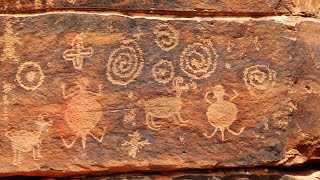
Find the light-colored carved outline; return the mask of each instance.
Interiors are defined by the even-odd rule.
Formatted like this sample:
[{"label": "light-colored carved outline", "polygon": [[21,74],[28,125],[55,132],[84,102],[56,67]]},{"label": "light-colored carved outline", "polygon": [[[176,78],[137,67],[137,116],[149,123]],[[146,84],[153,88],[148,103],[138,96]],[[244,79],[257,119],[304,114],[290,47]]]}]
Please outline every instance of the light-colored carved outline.
[{"label": "light-colored carved outline", "polygon": [[3,120],[6,124],[8,122],[9,118],[9,106],[10,102],[9,97],[10,92],[15,88],[15,86],[9,83],[3,82],[3,91],[4,95],[2,99],[3,103],[2,102],[3,106]]},{"label": "light-colored carved outline", "polygon": [[[98,93],[87,90],[89,83],[88,78],[82,78],[77,81],[77,85],[74,89],[78,90],[66,96],[66,89],[64,84],[62,83],[61,87],[64,100],[65,99],[70,99],[67,107],[65,111],[64,117],[70,129],[74,132],[76,136],[69,145],[61,134],[61,138],[65,147],[69,148],[73,147],[74,144],[78,138],[81,138],[83,150],[86,148],[86,141],[87,135],[89,135],[99,142],[102,143],[106,130],[106,126],[103,130],[103,132],[100,138],[96,137],[91,131],[95,128],[100,121],[103,116],[102,107],[100,103],[95,98],[102,95],[102,85],[100,84]],[[89,118],[87,113],[91,113]],[[75,119],[74,117],[79,117]]]},{"label": "light-colored carved outline", "polygon": [[129,137],[131,137],[130,141],[128,141],[124,140],[121,145],[124,146],[128,146],[130,148],[128,152],[128,155],[134,158],[136,158],[137,153],[145,146],[148,145],[152,144],[150,143],[149,143],[148,139],[143,141],[141,141],[141,136],[137,129],[133,134],[129,134]]},{"label": "light-colored carved outline", "polygon": [[27,153],[28,152],[32,151],[33,153],[33,158],[34,160],[38,160],[42,157],[40,153],[42,140],[41,136],[45,130],[46,127],[51,127],[52,125],[52,120],[45,120],[45,119],[47,115],[39,115],[36,122],[35,122],[39,127],[38,131],[34,131],[20,130],[13,131],[7,130],[5,136],[11,140],[12,148],[14,156],[13,164],[20,164],[21,162],[21,152]]},{"label": "light-colored carved outline", "polygon": [[[215,49],[213,48],[213,44],[209,41],[208,40],[203,43],[195,43],[187,46],[183,51],[180,58],[180,67],[184,73],[185,72],[189,77],[196,79],[201,79],[210,77],[212,73],[214,73],[216,69],[218,56]],[[196,56],[196,58],[194,57],[192,56]]]},{"label": "light-colored carved outline", "polygon": [[183,120],[183,119],[180,112],[182,107],[182,102],[181,98],[182,92],[183,90],[196,89],[197,85],[192,83],[186,85],[182,85],[184,81],[182,77],[176,77],[173,81],[173,86],[176,92],[175,97],[167,96],[156,97],[156,98],[145,100],[140,100],[139,103],[140,104],[144,106],[147,127],[153,130],[158,131],[160,130],[161,125],[155,122],[155,118],[171,118],[179,124],[181,125],[185,125],[189,121],[187,120]]},{"label": "light-colored carved outline", "polygon": [[125,123],[131,123],[132,125],[136,125],[135,119],[136,117],[136,109],[130,109],[129,111],[125,113],[123,120]]},{"label": "light-colored carved outline", "polygon": [[89,58],[93,55],[93,51],[94,52],[92,47],[86,47],[84,46],[84,42],[83,40],[85,36],[82,32],[81,34],[76,35],[76,36],[71,44],[72,48],[64,51],[63,56],[63,58],[67,61],[72,61],[73,63],[74,68],[78,70],[82,70],[83,64],[85,58]]},{"label": "light-colored carved outline", "polygon": [[[167,60],[160,60],[157,64],[153,66],[152,70],[152,74],[155,80],[156,81],[160,83],[166,84],[172,80],[174,76],[174,66],[172,62]],[[169,73],[169,76],[166,76],[167,73]],[[160,75],[158,74],[161,73]],[[166,67],[163,67],[164,66]],[[164,72],[165,71],[167,72]]]},{"label": "light-colored carved outline", "polygon": [[[225,129],[234,135],[240,135],[243,131],[246,128],[241,128],[240,132],[235,132],[228,127],[235,121],[237,116],[238,110],[236,106],[232,101],[234,99],[238,97],[238,92],[234,90],[235,95],[232,97],[226,94],[224,87],[222,85],[218,85],[214,87],[212,91],[207,92],[204,98],[209,104],[211,104],[208,108],[206,115],[211,126],[215,128],[214,132],[210,135],[207,134],[209,133],[204,133],[204,136],[208,138],[208,139],[213,137],[218,130],[222,131],[221,132],[223,142],[225,140],[224,135],[224,133]],[[216,102],[213,102],[208,98],[210,94],[214,94],[215,98],[216,98]],[[224,97],[226,96],[230,98],[229,100],[225,100]],[[223,118],[224,119],[219,119],[219,118]]]},{"label": "light-colored carved outline", "polygon": [[[16,78],[18,82],[21,87],[27,90],[33,91],[40,87],[43,83],[45,78],[45,76],[40,65],[38,63],[34,62],[26,62],[19,66],[16,76]],[[22,71],[29,66],[31,66],[37,69],[39,77],[39,80],[36,85],[30,86],[24,84],[21,75]]]},{"label": "light-colored carved outline", "polygon": [[[107,76],[108,80],[114,84],[119,85],[126,85],[134,81],[140,74],[144,66],[143,52],[139,45],[134,41],[130,40],[127,40],[122,42],[119,48],[116,49],[110,54],[109,59],[107,65]],[[127,58],[125,59],[122,58]]]},{"label": "light-colored carved outline", "polygon": [[175,29],[174,29],[172,25],[168,24],[160,24],[158,25],[157,25],[155,30],[154,31],[155,37],[156,35],[156,40],[155,40],[158,46],[162,49],[166,51],[169,51],[175,48],[179,43],[179,32]]},{"label": "light-colored carved outline", "polygon": [[[274,86],[277,74],[275,71],[271,70],[268,66],[264,65],[254,65],[250,67],[249,67],[244,70],[244,74],[243,79],[248,89],[252,95],[264,94],[265,93],[272,91],[273,86]],[[256,81],[256,83],[253,82]]]}]

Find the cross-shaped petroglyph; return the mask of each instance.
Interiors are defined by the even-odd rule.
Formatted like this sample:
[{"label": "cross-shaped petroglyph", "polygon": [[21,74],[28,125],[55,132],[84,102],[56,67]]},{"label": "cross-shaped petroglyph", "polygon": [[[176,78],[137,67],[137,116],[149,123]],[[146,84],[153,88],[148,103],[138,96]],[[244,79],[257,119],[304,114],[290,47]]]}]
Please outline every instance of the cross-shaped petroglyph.
[{"label": "cross-shaped petroglyph", "polygon": [[148,145],[150,145],[149,141],[147,140],[142,141],[140,133],[137,131],[136,130],[133,134],[129,134],[129,135],[131,138],[131,140],[129,141],[124,140],[122,143],[122,146],[127,146],[129,147],[129,151],[128,153],[131,157],[136,158],[137,153],[145,146]]},{"label": "cross-shaped petroglyph", "polygon": [[5,136],[9,138],[11,141],[14,157],[13,164],[17,164],[21,163],[21,152],[27,153],[28,152],[33,151],[33,158],[34,160],[38,160],[42,157],[40,153],[42,138],[43,133],[47,131],[48,127],[52,126],[52,120],[51,120],[45,115],[39,115],[36,120],[35,123],[38,127],[38,131],[17,130],[7,130]]},{"label": "cross-shaped petroglyph", "polygon": [[65,139],[61,136],[64,144],[67,148],[71,148],[79,137],[82,139],[82,147],[85,148],[86,144],[87,135],[91,136],[99,142],[102,142],[106,131],[106,126],[104,129],[102,134],[100,138],[98,138],[91,132],[97,125],[103,116],[101,104],[97,101],[97,97],[102,95],[102,85],[99,85],[99,92],[97,93],[88,90],[89,82],[88,78],[80,78],[78,81],[73,93],[66,95],[66,89],[64,84],[62,82],[62,91],[64,99],[70,99],[66,108],[64,115],[66,121],[68,125],[76,136],[73,141],[69,144],[66,143]]},{"label": "cross-shaped petroglyph", "polygon": [[76,35],[76,36],[72,43],[71,42],[72,48],[65,51],[64,50],[63,56],[66,61],[71,61],[73,62],[73,66],[78,70],[82,70],[84,58],[90,58],[93,54],[93,48],[91,47],[85,47],[83,38],[84,40],[85,35],[81,33],[81,34]]},{"label": "cross-shaped petroglyph", "polygon": [[[238,97],[238,92],[234,91],[235,95],[232,97],[226,94],[224,87],[222,85],[218,85],[214,87],[212,91],[206,93],[205,98],[206,101],[211,104],[208,108],[207,113],[206,113],[209,123],[215,128],[214,132],[210,135],[207,133],[203,134],[208,138],[212,138],[218,130],[220,130],[222,135],[222,141],[224,141],[224,132],[226,128],[230,133],[231,133],[235,135],[240,135],[243,131],[246,128],[241,128],[240,132],[235,132],[230,129],[229,126],[236,120],[237,116],[238,110],[236,106],[232,101],[234,99]],[[216,100],[216,102],[211,102],[208,95],[213,94]],[[224,97],[227,96],[231,99],[225,101]]]}]

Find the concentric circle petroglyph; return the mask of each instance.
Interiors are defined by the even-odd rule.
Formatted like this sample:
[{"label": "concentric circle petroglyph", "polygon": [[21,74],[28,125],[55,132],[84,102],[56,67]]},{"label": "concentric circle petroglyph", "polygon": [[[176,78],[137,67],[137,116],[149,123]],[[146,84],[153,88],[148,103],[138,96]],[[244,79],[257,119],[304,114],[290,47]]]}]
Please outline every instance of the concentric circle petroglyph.
[{"label": "concentric circle petroglyph", "polygon": [[174,67],[172,62],[167,60],[160,60],[157,64],[153,66],[152,70],[152,74],[154,78],[157,82],[165,84],[169,82],[173,79],[174,75]]},{"label": "concentric circle petroglyph", "polygon": [[154,33],[156,36],[156,40],[155,40],[158,46],[162,49],[166,51],[170,51],[171,50],[177,46],[179,42],[179,35],[178,31],[168,24],[159,24],[161,25],[157,25],[155,30]]},{"label": "concentric circle petroglyph", "polygon": [[19,67],[16,76],[16,78],[20,86],[27,90],[35,91],[37,88],[41,86],[45,78],[45,76],[40,65],[38,63],[34,62],[25,62]]}]

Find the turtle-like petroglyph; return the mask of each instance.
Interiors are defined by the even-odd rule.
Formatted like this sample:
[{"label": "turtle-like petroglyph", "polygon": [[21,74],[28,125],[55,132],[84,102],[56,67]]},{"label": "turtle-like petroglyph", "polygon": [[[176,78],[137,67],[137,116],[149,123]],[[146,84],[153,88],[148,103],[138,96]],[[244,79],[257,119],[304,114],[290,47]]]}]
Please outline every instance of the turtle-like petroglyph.
[{"label": "turtle-like petroglyph", "polygon": [[[206,101],[211,104],[208,108],[206,115],[211,126],[215,128],[214,132],[210,135],[208,133],[204,133],[204,135],[208,138],[212,138],[218,130],[220,130],[222,135],[222,141],[224,141],[224,132],[226,128],[230,133],[231,133],[235,135],[240,135],[243,131],[246,128],[242,128],[239,132],[235,132],[230,129],[229,126],[236,120],[237,116],[238,110],[236,106],[232,101],[234,99],[238,97],[238,93],[234,90],[235,96],[231,97],[230,96],[226,94],[224,87],[222,85],[218,85],[214,87],[212,91],[206,93],[205,98]],[[211,102],[208,95],[213,94],[216,100],[216,102]],[[226,96],[230,98],[229,100],[225,100],[224,97]]]},{"label": "turtle-like petroglyph", "polygon": [[21,64],[17,71],[16,78],[18,82],[21,87],[27,90],[33,91],[40,87],[43,83],[45,78],[45,76],[40,65],[36,62],[26,62],[22,64]]},{"label": "turtle-like petroglyph", "polygon": [[130,148],[128,153],[131,157],[136,158],[137,152],[139,152],[144,146],[152,144],[147,140],[142,141],[141,139],[141,136],[139,132],[137,131],[136,130],[133,134],[129,134],[130,138],[131,137],[130,141],[123,140],[125,141],[122,142],[122,146],[128,146]]},{"label": "turtle-like petroglyph", "polygon": [[277,73],[269,68],[268,66],[264,65],[255,65],[245,69],[243,79],[248,89],[252,95],[257,95],[266,93],[271,91],[275,83]]},{"label": "turtle-like petroglyph", "polygon": [[187,90],[191,88],[193,89],[197,88],[195,84],[188,84],[183,86],[183,81],[184,81],[182,77],[178,77],[173,80],[173,86],[176,92],[175,97],[168,97],[164,96],[146,100],[140,100],[139,103],[143,105],[146,115],[146,123],[149,128],[153,130],[160,130],[161,125],[157,124],[154,120],[154,118],[172,118],[180,124],[184,124],[188,122],[187,120],[183,120],[180,113],[182,106],[182,102],[181,98],[182,92],[183,90]]},{"label": "turtle-like petroglyph", "polygon": [[48,127],[52,126],[52,120],[46,117],[46,115],[39,115],[39,116],[35,122],[35,123],[38,127],[38,131],[17,130],[7,130],[5,136],[9,138],[11,141],[14,157],[13,164],[17,164],[21,163],[21,152],[26,153],[32,151],[33,151],[33,158],[34,160],[38,160],[42,157],[40,153],[42,138],[44,132],[48,131]]},{"label": "turtle-like petroglyph", "polygon": [[166,84],[172,80],[174,76],[174,67],[172,62],[167,60],[160,60],[157,64],[153,66],[152,70],[152,74],[155,80],[156,81],[160,83]]},{"label": "turtle-like petroglyph", "polygon": [[78,70],[82,70],[83,66],[83,62],[85,58],[90,58],[93,54],[93,48],[91,47],[85,47],[84,44],[84,39],[85,35],[82,33],[77,35],[76,36],[72,43],[71,44],[72,48],[65,51],[64,50],[63,56],[66,61],[72,61],[73,63],[74,68]]},{"label": "turtle-like petroglyph", "polygon": [[62,91],[64,99],[70,99],[64,112],[64,117],[68,125],[75,135],[74,140],[69,144],[67,144],[66,140],[61,136],[64,144],[67,148],[71,148],[79,137],[82,141],[82,147],[85,148],[86,144],[87,135],[91,136],[99,142],[102,142],[106,131],[106,126],[104,129],[103,133],[99,139],[91,132],[97,125],[101,119],[103,115],[102,108],[101,104],[97,101],[97,97],[102,95],[102,85],[99,85],[99,92],[97,93],[88,90],[89,82],[88,78],[80,78],[77,82],[76,88],[73,88],[73,93],[66,95],[66,89],[64,84],[62,82]]},{"label": "turtle-like petroglyph", "polygon": [[159,24],[161,25],[157,25],[154,31],[154,33],[156,37],[156,42],[158,46],[162,49],[166,51],[170,51],[171,50],[177,46],[179,42],[179,34],[177,30],[171,25],[167,24]]},{"label": "turtle-like petroglyph", "polygon": [[112,82],[113,84],[122,85],[126,85],[132,82],[138,77],[142,70],[144,65],[143,52],[139,45],[134,41],[130,40],[127,40],[122,42],[121,46],[113,51],[110,56],[107,65],[107,76],[108,80]]},{"label": "turtle-like petroglyph", "polygon": [[4,46],[3,49],[3,53],[0,58],[0,61],[9,61],[18,62],[20,61],[17,55],[16,54],[16,50],[15,46],[17,45],[21,45],[22,44],[19,37],[14,31],[12,25],[8,17],[5,22],[4,30],[4,34],[1,41],[0,42],[2,42]]},{"label": "turtle-like petroglyph", "polygon": [[180,67],[184,73],[185,72],[189,77],[196,79],[200,79],[207,78],[215,71],[217,64],[217,60],[218,56],[215,49],[213,48],[213,44],[209,41],[207,41],[203,43],[195,43],[187,46],[182,53],[180,59]]}]

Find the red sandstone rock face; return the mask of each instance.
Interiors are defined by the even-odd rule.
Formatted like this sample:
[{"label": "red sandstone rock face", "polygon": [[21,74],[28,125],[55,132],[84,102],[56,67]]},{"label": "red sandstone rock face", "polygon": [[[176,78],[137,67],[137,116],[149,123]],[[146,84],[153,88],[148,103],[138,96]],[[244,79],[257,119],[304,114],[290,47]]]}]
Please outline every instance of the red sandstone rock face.
[{"label": "red sandstone rock face", "polygon": [[[172,18],[153,18],[131,17],[98,13],[69,13],[65,12],[30,15],[5,15],[0,17],[0,75],[2,102],[1,106],[2,120],[0,124],[1,175],[41,175],[60,176],[78,174],[110,173],[142,170],[147,171],[162,171],[186,169],[231,168],[263,166],[271,166],[275,167],[301,165],[311,161],[318,161],[320,157],[319,124],[320,111],[318,107],[320,88],[319,81],[320,55],[320,22],[314,18],[290,17],[241,18],[196,18],[192,19]],[[73,4],[91,8],[87,2]],[[167,3],[163,3],[164,7],[172,7]],[[105,7],[117,7],[107,3]],[[185,7],[177,2],[177,7]],[[125,9],[125,4],[118,7]],[[101,6],[98,2],[91,4]]]}]

